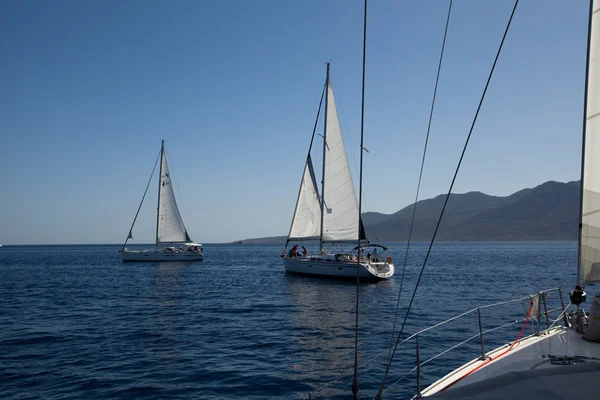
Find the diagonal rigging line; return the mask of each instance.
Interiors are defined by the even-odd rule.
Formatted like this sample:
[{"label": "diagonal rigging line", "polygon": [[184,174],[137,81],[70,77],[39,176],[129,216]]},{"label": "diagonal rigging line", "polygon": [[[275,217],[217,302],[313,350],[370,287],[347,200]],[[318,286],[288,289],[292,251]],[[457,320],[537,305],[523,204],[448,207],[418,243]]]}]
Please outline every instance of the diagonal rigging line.
[{"label": "diagonal rigging line", "polygon": [[450,0],[443,40],[439,61],[433,96],[429,118],[425,142],[416,192],[408,238],[400,285],[394,317],[392,332],[390,338],[390,343],[388,351],[388,359],[391,355],[391,352],[396,326],[401,297],[408,257],[411,241],[419,194],[427,149],[436,98],[439,79],[442,63],[447,35],[451,12],[452,6],[452,0]]},{"label": "diagonal rigging line", "polygon": [[[339,104],[336,103],[339,125],[340,123],[340,132],[349,132],[349,130],[344,122],[345,120],[343,111]],[[358,169],[356,160],[354,152],[350,152],[352,159],[347,161],[352,162],[352,166],[354,169]],[[350,135],[343,135],[343,140],[347,141],[350,148],[353,148],[352,144],[352,140]],[[375,226],[373,226],[370,231],[370,234],[373,234],[375,236],[375,240],[379,240],[377,233],[377,230]],[[363,203],[365,203],[365,207],[362,209],[367,209],[367,213],[369,209],[367,206],[367,200],[365,196],[363,199]],[[370,151],[363,149],[368,152]]]},{"label": "diagonal rigging line", "polygon": [[476,122],[484,99],[496,65],[518,4],[519,0],[515,0],[515,3],[500,44],[494,61],[473,120],[466,140],[456,169],[449,189],[447,194],[438,220],[422,266],[409,304],[405,314],[403,322],[393,351],[388,361],[385,374],[378,393],[376,399],[381,399],[386,379],[406,323],[409,314],[417,292],[418,287],[422,278],[424,270],[434,242],[451,193],[457,176]]},{"label": "diagonal rigging line", "polygon": [[128,237],[126,240],[124,246],[123,244],[123,248],[124,250],[126,245],[130,235],[131,237],[132,235],[132,230],[134,226],[138,216],[141,208],[149,187],[156,168],[159,159],[162,152],[162,148],[159,154],[158,154],[153,167],[151,175],[149,179],[145,190],[141,201],[129,231]]},{"label": "diagonal rigging line", "polygon": [[[361,236],[360,234],[362,206],[363,186],[363,169],[364,129],[365,101],[365,86],[366,64],[367,25],[367,15],[368,1],[365,0],[364,5],[363,36],[362,73],[361,96],[361,124],[360,129],[361,133],[360,150],[359,188],[358,205],[358,217],[357,248],[360,248],[361,242]],[[360,256],[357,257],[356,280],[356,292],[355,315],[355,335],[354,358],[354,370],[352,388],[353,398],[356,400],[359,391],[358,370],[358,347],[359,325],[360,284]]]}]

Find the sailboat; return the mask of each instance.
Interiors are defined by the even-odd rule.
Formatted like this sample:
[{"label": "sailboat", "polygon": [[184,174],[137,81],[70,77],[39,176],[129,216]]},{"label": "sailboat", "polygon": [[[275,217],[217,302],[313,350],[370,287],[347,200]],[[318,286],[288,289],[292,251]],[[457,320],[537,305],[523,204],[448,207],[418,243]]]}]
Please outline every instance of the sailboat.
[{"label": "sailboat", "polygon": [[156,233],[156,245],[154,249],[140,251],[126,248],[127,242],[133,237],[132,231],[154,173],[154,168],[135,216],[124,245],[120,251],[123,261],[199,261],[203,259],[203,253],[202,244],[194,243],[191,239],[185,227],[175,199],[165,151],[164,140],[162,140],[160,152],[160,167],[158,187],[158,199]]},{"label": "sailboat", "polygon": [[[594,0],[590,2],[586,86],[585,90],[581,190],[581,201],[576,285],[570,296],[570,302],[577,307],[572,311],[566,306],[559,288],[544,290],[526,297],[478,307],[428,328],[422,329],[403,341],[416,338],[417,363],[413,370],[417,371],[417,397],[431,397],[435,399],[496,399],[517,398],[540,399],[598,399],[600,393],[600,294],[594,297],[588,314],[582,306],[586,299],[585,289],[588,284],[600,283],[600,173],[600,92],[600,1]],[[461,345],[473,339],[481,342],[481,351],[477,357],[444,376],[421,391],[420,385],[421,369],[424,364],[449,350],[444,351],[428,360],[419,360],[419,336],[434,329],[446,329],[446,323],[474,314],[479,318],[479,334],[465,340]],[[486,309],[515,302],[524,302],[526,313],[524,320],[517,321],[522,328],[518,336],[509,338],[509,343],[488,352],[484,346],[486,333],[496,329],[482,330],[481,313]],[[551,296],[560,304],[557,308],[550,310],[547,303]],[[530,335],[523,335],[527,326],[532,323],[536,332]],[[383,384],[377,398],[381,398]],[[546,321],[545,330],[540,326]]]},{"label": "sailboat", "polygon": [[[320,106],[308,153],[295,208],[285,248],[280,254],[284,261],[286,272],[309,275],[349,278],[356,278],[358,267],[360,279],[373,280],[388,279],[394,275],[394,267],[390,256],[384,258],[385,246],[367,243],[362,220],[359,224],[359,209],[337,112],[330,76],[330,63],[326,63],[327,71],[324,92],[325,101],[324,116],[323,160],[321,190],[320,196],[311,156],[311,151],[319,118]],[[294,241],[315,241],[319,240],[319,255],[298,254],[297,245],[287,252],[288,245]],[[358,243],[360,230],[362,249],[354,248],[361,256],[346,252],[337,252],[325,249],[324,244],[330,244],[332,249],[337,244]],[[381,254],[378,249],[383,250]]]}]

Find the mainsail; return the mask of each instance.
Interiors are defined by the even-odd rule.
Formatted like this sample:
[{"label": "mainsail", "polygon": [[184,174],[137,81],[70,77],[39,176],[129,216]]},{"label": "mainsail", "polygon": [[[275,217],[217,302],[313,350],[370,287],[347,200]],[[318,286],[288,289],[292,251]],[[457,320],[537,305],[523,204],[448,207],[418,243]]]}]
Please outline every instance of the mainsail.
[{"label": "mainsail", "polygon": [[310,155],[308,155],[303,176],[290,231],[288,236],[289,240],[297,240],[302,239],[306,240],[315,239],[319,239],[320,233],[320,228],[321,208],[319,195],[312,162]]},{"label": "mainsail", "polygon": [[345,148],[338,118],[331,81],[329,78],[327,90],[327,110],[324,176],[325,180],[324,188],[324,200],[325,206],[323,222],[323,242],[355,241],[358,237],[358,203]]},{"label": "mainsail", "polygon": [[580,248],[581,280],[584,287],[587,283],[600,282],[600,72],[597,68],[600,68],[600,35],[600,0],[594,0],[591,19],[587,87],[587,98],[585,136],[582,183],[583,187],[582,198],[582,210]]},{"label": "mainsail", "polygon": [[157,237],[157,245],[160,243],[186,242],[191,241],[184,225],[176,203],[171,183],[171,179],[167,163],[166,154],[163,144],[161,159],[161,174],[159,184],[159,197],[158,214]]}]

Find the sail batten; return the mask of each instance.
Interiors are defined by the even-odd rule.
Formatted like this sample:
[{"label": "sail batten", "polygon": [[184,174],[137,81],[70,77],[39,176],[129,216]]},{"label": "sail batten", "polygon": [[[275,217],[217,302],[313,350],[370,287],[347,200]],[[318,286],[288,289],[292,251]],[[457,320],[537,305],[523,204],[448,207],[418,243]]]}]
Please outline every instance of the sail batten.
[{"label": "sail batten", "polygon": [[171,182],[171,178],[167,162],[166,153],[163,146],[161,161],[160,192],[158,210],[157,243],[175,243],[190,242],[191,240],[185,227],[176,202]]},{"label": "sail batten", "polygon": [[600,156],[600,119],[596,118],[600,113],[600,66],[600,13],[600,0],[594,0],[590,27],[586,109],[583,163],[582,189],[582,213],[580,235],[580,262],[581,282],[584,286],[589,283],[600,282],[600,215],[598,211],[600,207]]},{"label": "sail batten", "polygon": [[600,115],[600,112],[599,112],[595,114],[587,117],[586,120],[589,121],[595,118]]},{"label": "sail batten", "polygon": [[314,236],[312,237],[289,237],[288,240],[291,241],[316,241],[320,239],[320,236]]}]

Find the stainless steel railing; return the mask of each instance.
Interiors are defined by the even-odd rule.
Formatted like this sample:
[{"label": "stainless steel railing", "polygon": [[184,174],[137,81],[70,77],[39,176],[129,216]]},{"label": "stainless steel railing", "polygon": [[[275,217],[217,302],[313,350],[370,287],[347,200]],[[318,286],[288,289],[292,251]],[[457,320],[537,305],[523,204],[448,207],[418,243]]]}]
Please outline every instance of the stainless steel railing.
[{"label": "stainless steel railing", "polygon": [[[560,311],[561,314],[557,320],[562,317],[566,326],[568,326],[568,319],[563,298],[562,297],[562,292],[560,288],[545,289],[536,294],[510,300],[477,307],[416,332],[400,342],[399,346],[415,338],[416,345],[415,349],[416,359],[416,365],[408,372],[386,389],[386,391],[390,390],[400,381],[416,370],[416,380],[417,398],[421,397],[421,383],[422,367],[426,364],[455,349],[479,337],[480,347],[480,360],[487,360],[485,346],[484,335],[515,324],[525,322],[526,318],[510,322],[484,331],[482,321],[482,311],[491,308],[503,306],[511,303],[522,302],[526,300],[537,301],[535,312],[531,316],[531,321],[537,321],[537,329],[534,335],[541,335],[543,331],[541,328],[542,316],[546,323],[546,329],[549,329],[553,324],[550,323],[550,315]],[[419,343],[419,339],[423,334],[441,327],[451,322],[475,313],[477,313],[478,327],[478,332],[457,344],[423,361],[421,359],[421,349]],[[549,310],[547,305],[548,293],[558,292],[560,301],[560,307]]]}]

